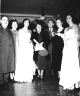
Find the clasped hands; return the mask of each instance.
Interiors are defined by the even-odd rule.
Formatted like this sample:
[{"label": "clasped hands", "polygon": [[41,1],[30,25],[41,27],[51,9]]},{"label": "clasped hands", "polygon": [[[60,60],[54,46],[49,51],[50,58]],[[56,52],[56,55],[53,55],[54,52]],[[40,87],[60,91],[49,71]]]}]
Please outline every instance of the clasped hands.
[{"label": "clasped hands", "polygon": [[64,34],[58,33],[55,34],[59,36],[62,38],[64,38]]}]

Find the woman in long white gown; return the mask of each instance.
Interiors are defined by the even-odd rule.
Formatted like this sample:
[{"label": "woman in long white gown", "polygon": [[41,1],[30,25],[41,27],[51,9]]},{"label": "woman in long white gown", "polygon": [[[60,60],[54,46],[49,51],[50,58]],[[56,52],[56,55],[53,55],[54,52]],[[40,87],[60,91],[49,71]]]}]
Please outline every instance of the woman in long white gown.
[{"label": "woman in long white gown", "polygon": [[23,21],[24,27],[23,28],[19,30],[18,35],[19,41],[19,45],[17,45],[17,57],[16,66],[15,77],[15,81],[24,82],[32,82],[34,70],[35,70],[34,64],[35,66],[33,59],[33,45],[30,39],[31,37],[31,32],[28,28],[30,22],[29,19],[24,19]]},{"label": "woman in long white gown", "polygon": [[59,84],[63,86],[63,89],[73,89],[74,88],[74,84],[77,86],[75,87],[79,87],[77,85],[80,80],[80,71],[79,64],[78,51],[78,47],[79,49],[78,44],[78,29],[77,25],[73,23],[72,18],[69,14],[67,17],[67,22],[69,25],[69,27],[65,29],[64,36],[62,36],[64,40],[64,44],[63,55],[62,60],[61,71]]}]

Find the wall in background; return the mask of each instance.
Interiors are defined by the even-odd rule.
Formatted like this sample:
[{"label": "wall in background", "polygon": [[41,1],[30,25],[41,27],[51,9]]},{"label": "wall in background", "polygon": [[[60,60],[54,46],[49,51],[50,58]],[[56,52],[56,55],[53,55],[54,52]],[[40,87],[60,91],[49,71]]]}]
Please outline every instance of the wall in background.
[{"label": "wall in background", "polygon": [[1,14],[1,0],[0,1],[0,16]]},{"label": "wall in background", "polygon": [[[40,18],[42,16],[40,15],[27,14],[18,14],[6,13],[1,13],[1,15],[5,15],[9,17],[9,21],[10,20],[14,18],[17,19],[18,22],[22,22],[24,18],[28,18],[30,21],[34,21],[36,18]],[[52,18],[54,17],[51,15],[45,15],[45,16],[47,19]]]}]

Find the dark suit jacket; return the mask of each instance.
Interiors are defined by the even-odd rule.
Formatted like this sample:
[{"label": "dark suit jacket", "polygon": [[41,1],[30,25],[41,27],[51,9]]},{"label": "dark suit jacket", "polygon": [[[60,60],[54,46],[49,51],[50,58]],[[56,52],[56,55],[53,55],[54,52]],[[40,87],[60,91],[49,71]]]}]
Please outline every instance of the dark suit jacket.
[{"label": "dark suit jacket", "polygon": [[14,45],[13,36],[10,30],[8,29],[4,29],[1,25],[0,27],[0,73],[6,73],[11,72],[15,70],[14,59]]},{"label": "dark suit jacket", "polygon": [[[52,54],[52,46],[53,48],[52,42],[52,38],[53,38],[50,33],[49,28],[45,30],[48,32],[49,38],[49,42],[48,49],[51,56]],[[57,29],[58,28],[53,28],[54,35],[56,33]]]}]

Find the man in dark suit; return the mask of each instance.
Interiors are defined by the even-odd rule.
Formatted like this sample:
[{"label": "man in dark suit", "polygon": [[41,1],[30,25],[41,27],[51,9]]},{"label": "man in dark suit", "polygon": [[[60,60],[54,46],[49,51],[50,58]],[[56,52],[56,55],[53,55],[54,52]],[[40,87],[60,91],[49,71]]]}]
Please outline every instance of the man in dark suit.
[{"label": "man in dark suit", "polygon": [[3,82],[7,82],[8,80],[9,74],[14,71],[15,71],[14,56],[14,47],[15,49],[14,44],[13,36],[11,32],[7,27],[8,27],[9,20],[7,16],[3,16],[1,19],[0,34],[0,80],[3,84]]},{"label": "man in dark suit", "polygon": [[55,25],[55,21],[53,19],[49,19],[48,22],[48,32],[50,40],[50,42],[48,48],[50,56],[49,67],[49,74],[53,76],[54,75],[52,67],[52,47],[53,49],[52,41],[52,37],[54,37],[54,34],[56,30],[54,27]]}]

